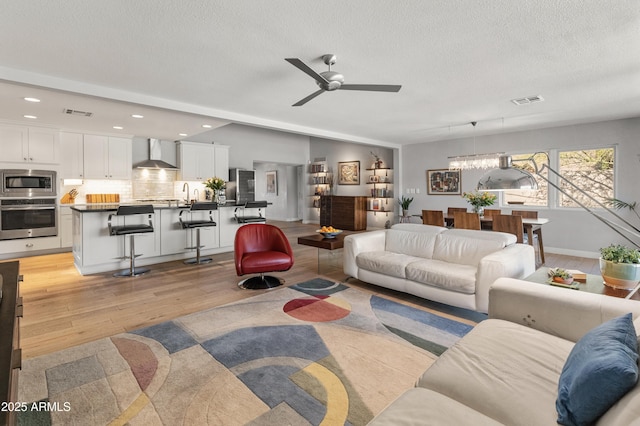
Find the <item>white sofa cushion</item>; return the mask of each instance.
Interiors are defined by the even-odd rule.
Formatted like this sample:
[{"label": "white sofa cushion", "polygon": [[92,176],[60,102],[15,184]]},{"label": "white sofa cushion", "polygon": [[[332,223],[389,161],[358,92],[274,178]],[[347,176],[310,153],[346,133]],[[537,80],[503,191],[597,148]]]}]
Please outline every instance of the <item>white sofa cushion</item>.
[{"label": "white sofa cushion", "polygon": [[515,235],[499,232],[453,229],[437,235],[432,258],[438,260],[451,263],[471,265],[477,267],[482,258],[507,246],[516,243],[516,239]]},{"label": "white sofa cushion", "polygon": [[406,266],[413,262],[421,260],[421,258],[402,254],[385,251],[373,251],[360,253],[356,258],[356,263],[358,267],[366,270],[390,276],[402,278],[406,278]]},{"label": "white sofa cushion", "polygon": [[425,258],[432,258],[437,235],[442,232],[448,229],[443,227],[414,224],[398,224],[386,231],[385,250],[390,252]]},{"label": "white sofa cushion", "polygon": [[482,322],[441,356],[421,377],[417,385],[439,392],[501,423],[511,425],[555,425],[557,417],[555,406],[558,379],[566,359],[574,344],[570,341],[503,320],[490,319]]},{"label": "white sofa cushion", "polygon": [[406,267],[406,278],[410,280],[450,290],[467,294],[474,294],[476,290],[476,276],[477,268],[473,266],[458,264],[454,267],[449,263],[438,260],[428,259],[423,260],[411,263]]},{"label": "white sofa cushion", "polygon": [[486,426],[498,426],[500,423],[450,398],[425,388],[413,388],[403,394],[391,405],[382,412],[367,425],[372,426],[387,426],[432,425],[463,425]]}]

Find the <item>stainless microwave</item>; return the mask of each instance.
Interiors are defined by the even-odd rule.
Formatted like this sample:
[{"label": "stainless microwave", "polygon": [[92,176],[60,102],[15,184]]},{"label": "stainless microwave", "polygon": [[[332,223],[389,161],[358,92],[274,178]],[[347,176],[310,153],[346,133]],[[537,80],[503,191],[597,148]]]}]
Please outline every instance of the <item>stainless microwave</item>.
[{"label": "stainless microwave", "polygon": [[0,170],[1,187],[0,188],[0,196],[5,197],[53,197],[57,195],[56,186],[56,171],[40,170],[10,169]]}]

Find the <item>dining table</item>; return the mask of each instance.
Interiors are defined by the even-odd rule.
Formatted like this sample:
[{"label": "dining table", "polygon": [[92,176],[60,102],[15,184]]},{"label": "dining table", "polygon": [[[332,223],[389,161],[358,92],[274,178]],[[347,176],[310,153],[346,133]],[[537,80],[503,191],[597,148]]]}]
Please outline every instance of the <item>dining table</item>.
[{"label": "dining table", "polygon": [[[538,236],[538,249],[540,256],[540,263],[543,264],[545,263],[544,251],[541,231],[541,227],[549,222],[549,218],[527,218],[523,217],[522,220],[524,231],[527,236],[528,244],[534,247],[534,232],[536,232]],[[489,215],[480,217],[481,227],[484,229],[491,230],[492,228],[493,217]],[[455,227],[453,215],[450,215],[445,213],[444,216],[445,223],[447,227]]]}]

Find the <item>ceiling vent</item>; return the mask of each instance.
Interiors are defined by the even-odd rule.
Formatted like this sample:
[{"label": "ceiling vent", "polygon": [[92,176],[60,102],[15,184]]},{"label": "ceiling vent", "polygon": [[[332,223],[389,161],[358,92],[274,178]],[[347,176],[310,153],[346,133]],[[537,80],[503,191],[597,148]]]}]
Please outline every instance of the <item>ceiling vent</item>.
[{"label": "ceiling vent", "polygon": [[66,108],[62,111],[66,114],[70,115],[88,117],[90,117],[94,114],[91,112],[87,112]]},{"label": "ceiling vent", "polygon": [[513,99],[510,101],[516,105],[525,105],[544,101],[543,97],[539,95],[534,95],[536,96],[533,96],[522,98]]}]

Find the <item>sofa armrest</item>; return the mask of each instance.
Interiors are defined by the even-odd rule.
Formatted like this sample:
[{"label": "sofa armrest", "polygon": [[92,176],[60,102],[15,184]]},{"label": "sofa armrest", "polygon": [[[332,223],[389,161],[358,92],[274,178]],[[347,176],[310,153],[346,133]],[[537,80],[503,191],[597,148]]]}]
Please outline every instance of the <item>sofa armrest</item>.
[{"label": "sofa armrest", "polygon": [[385,249],[386,230],[378,230],[376,231],[348,235],[344,238],[343,259],[343,269],[344,273],[351,277],[358,278],[358,268],[356,264],[356,258],[359,253],[370,251],[381,251]]},{"label": "sofa armrest", "polygon": [[489,318],[501,319],[527,326],[574,342],[578,341],[584,334],[596,326],[620,315],[631,312],[634,318],[640,317],[640,303],[637,301],[557,287],[520,280],[507,278],[500,278],[491,286],[489,294]]},{"label": "sofa armrest", "polygon": [[476,310],[484,313],[488,312],[489,300],[489,289],[496,279],[503,277],[516,278],[523,278],[532,274],[535,270],[535,252],[532,246],[524,244],[512,244],[503,249],[490,254],[481,259],[478,265],[476,280]]}]

